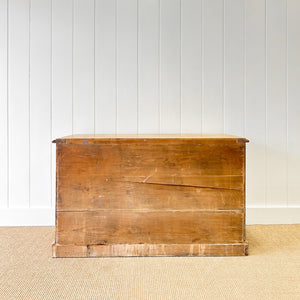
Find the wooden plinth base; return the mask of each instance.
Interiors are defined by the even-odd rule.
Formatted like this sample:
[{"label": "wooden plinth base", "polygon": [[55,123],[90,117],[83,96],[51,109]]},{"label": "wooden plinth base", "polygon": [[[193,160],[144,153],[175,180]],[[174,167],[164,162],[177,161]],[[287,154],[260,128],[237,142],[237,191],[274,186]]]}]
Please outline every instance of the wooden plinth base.
[{"label": "wooden plinth base", "polygon": [[75,245],[65,245],[53,244],[52,249],[52,253],[53,257],[118,257],[141,256],[241,256],[248,255],[248,242],[243,243],[225,244],[123,244],[101,245],[89,245],[85,246]]}]

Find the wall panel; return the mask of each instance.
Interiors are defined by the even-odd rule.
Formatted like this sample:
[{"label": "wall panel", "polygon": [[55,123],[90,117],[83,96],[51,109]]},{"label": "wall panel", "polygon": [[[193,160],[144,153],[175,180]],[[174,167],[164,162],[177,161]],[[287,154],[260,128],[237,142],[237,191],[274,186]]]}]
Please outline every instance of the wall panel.
[{"label": "wall panel", "polygon": [[8,91],[7,87],[8,81],[8,24],[8,17],[7,13],[8,9],[8,0],[0,0],[0,141],[1,139],[0,149],[0,207],[7,207],[8,203],[8,148]]},{"label": "wall panel", "polygon": [[30,5],[31,9],[30,20],[30,207],[37,206],[39,207],[51,205],[51,146],[50,141],[52,137],[51,118],[51,76],[52,78],[51,68],[51,0],[31,0]]},{"label": "wall panel", "polygon": [[73,7],[72,0],[52,0],[52,137],[53,139],[58,137],[67,135],[73,132],[73,127],[72,123],[73,117],[72,111],[73,99],[73,47],[72,49],[73,41]]},{"label": "wall panel", "polygon": [[117,56],[117,133],[136,133],[138,125],[138,117],[137,113],[138,109],[137,77],[138,73],[137,58],[137,24],[138,4],[137,0],[126,0],[128,1],[118,0],[117,3],[117,42],[116,46]]},{"label": "wall panel", "polygon": [[244,5],[244,1],[236,0],[225,0],[224,15],[224,132],[240,136],[244,135],[244,121],[245,117],[244,106],[245,99],[244,95],[245,91],[245,73],[244,50],[245,46],[244,23],[244,13],[245,9]]},{"label": "wall panel", "polygon": [[181,15],[180,10],[181,4],[180,0],[168,0],[164,1],[161,1],[160,20],[160,81],[160,133],[176,133],[181,132]]},{"label": "wall panel", "polygon": [[251,142],[248,146],[247,151],[248,155],[247,164],[247,194],[248,204],[253,205],[266,205],[266,27],[265,29],[266,19],[265,2],[260,0],[246,0],[245,5],[245,69],[246,82],[245,91],[245,135]]},{"label": "wall panel", "polygon": [[[292,209],[300,206],[300,200],[298,191],[300,162],[300,90],[299,86],[300,70],[300,2],[296,0],[90,0],[0,0],[0,207],[3,214],[11,210],[11,216],[19,216],[24,208],[24,213],[54,211],[55,199],[55,144],[51,145],[52,139],[75,133],[228,133],[247,137],[251,141],[247,146],[247,204],[252,212],[251,222],[253,223],[253,209],[260,207],[276,216],[273,210],[277,208]],[[292,220],[283,212],[282,220]],[[28,224],[28,215],[23,222]]]},{"label": "wall panel", "polygon": [[95,73],[94,60],[95,51],[94,38],[94,0],[74,0],[73,15],[73,131],[77,133],[94,133],[95,129],[95,117],[94,113],[95,103],[94,77]]},{"label": "wall panel", "polygon": [[138,94],[138,133],[158,133],[160,128],[160,110],[160,76],[159,72],[160,62],[159,58],[160,42],[160,9],[159,0],[146,0],[142,1],[139,1],[138,14]]},{"label": "wall panel", "polygon": [[202,39],[203,47],[203,80],[202,87],[203,91],[202,110],[202,125],[203,133],[211,133],[216,132],[223,133],[224,129],[224,48],[224,0],[202,0],[203,35]]},{"label": "wall panel", "polygon": [[8,74],[8,147],[9,151],[8,166],[9,170],[8,174],[9,202],[9,207],[28,207],[30,204],[30,147],[30,133],[29,129],[30,119],[30,77],[29,73],[30,59],[30,36],[29,31],[30,9],[29,0],[20,1],[16,0],[10,0],[8,4],[8,63],[9,67]]},{"label": "wall panel", "polygon": [[202,132],[202,122],[201,118],[202,112],[202,38],[202,23],[200,18],[202,11],[202,2],[197,0],[189,0],[185,1],[182,1],[181,6],[181,85],[181,103],[182,133],[197,133]]},{"label": "wall panel", "polygon": [[288,186],[287,205],[292,207],[293,206],[300,205],[299,188],[300,176],[299,170],[300,170],[300,95],[300,48],[300,2],[296,0],[288,0],[287,5],[287,79],[287,91],[288,95],[287,106],[287,119],[288,123],[287,138],[287,153],[286,153],[288,162],[287,167],[287,182]]},{"label": "wall panel", "polygon": [[95,132],[110,133],[116,133],[116,1],[99,0],[95,2]]},{"label": "wall panel", "polygon": [[287,30],[286,23],[286,0],[267,0],[266,23],[266,96],[266,165],[266,205],[286,205],[287,187],[287,158],[286,154],[287,146],[287,66],[286,44],[287,46],[286,34]]}]

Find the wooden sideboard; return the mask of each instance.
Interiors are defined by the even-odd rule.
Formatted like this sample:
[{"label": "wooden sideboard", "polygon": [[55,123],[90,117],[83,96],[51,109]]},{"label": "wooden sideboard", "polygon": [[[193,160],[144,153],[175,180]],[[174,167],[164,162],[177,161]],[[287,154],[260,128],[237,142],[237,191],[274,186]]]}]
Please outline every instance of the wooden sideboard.
[{"label": "wooden sideboard", "polygon": [[245,145],[248,139],[227,135],[176,134],[178,135],[75,135],[56,139],[56,225],[55,243],[53,245],[53,257],[144,256],[220,256],[247,255],[248,244],[245,239]]}]

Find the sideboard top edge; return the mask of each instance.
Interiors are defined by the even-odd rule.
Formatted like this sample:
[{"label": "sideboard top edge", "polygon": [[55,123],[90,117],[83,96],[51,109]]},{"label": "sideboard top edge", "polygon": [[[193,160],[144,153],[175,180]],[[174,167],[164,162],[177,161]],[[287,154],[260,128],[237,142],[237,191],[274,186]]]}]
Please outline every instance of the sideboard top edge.
[{"label": "sideboard top edge", "polygon": [[100,141],[127,139],[127,140],[142,139],[161,140],[165,139],[172,140],[182,139],[191,140],[204,140],[209,141],[207,140],[215,141],[215,140],[219,141],[224,140],[222,141],[226,142],[246,143],[250,141],[248,139],[232,135],[224,134],[74,134],[76,135],[71,135],[56,139],[51,142],[61,144],[68,144],[77,143],[81,140],[86,140],[90,142]]}]

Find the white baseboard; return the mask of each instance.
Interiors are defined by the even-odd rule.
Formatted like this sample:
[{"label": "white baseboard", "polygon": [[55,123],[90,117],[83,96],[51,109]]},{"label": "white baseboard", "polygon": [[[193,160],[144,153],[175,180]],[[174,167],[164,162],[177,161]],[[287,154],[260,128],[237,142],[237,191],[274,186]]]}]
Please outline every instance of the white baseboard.
[{"label": "white baseboard", "polygon": [[48,207],[46,208],[0,208],[0,226],[55,226],[55,208]]},{"label": "white baseboard", "polygon": [[[0,226],[55,226],[55,208],[2,208],[0,211]],[[262,207],[248,207],[246,215],[246,225],[259,224],[293,224],[300,223],[300,207],[270,207],[266,208]]]},{"label": "white baseboard", "polygon": [[266,207],[268,208],[262,207],[248,207],[246,211],[246,225],[259,224],[300,224],[300,206],[297,207]]}]

